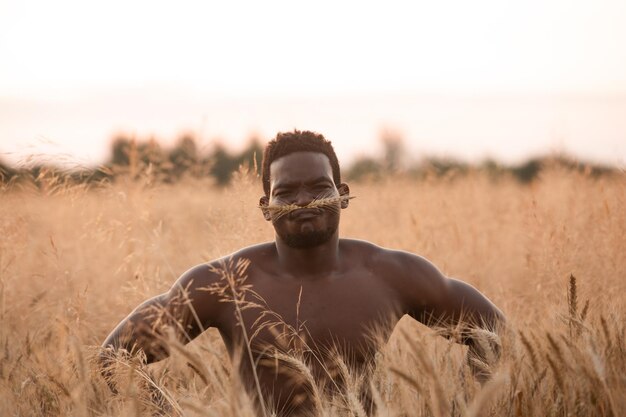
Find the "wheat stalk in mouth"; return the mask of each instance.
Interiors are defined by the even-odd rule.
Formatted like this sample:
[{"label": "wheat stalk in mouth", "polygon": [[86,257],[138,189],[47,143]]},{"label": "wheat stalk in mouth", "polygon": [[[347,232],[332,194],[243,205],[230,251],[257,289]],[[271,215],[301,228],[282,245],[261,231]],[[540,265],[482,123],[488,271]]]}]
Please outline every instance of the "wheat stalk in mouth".
[{"label": "wheat stalk in mouth", "polygon": [[338,210],[337,204],[355,198],[354,196],[340,196],[336,197],[326,197],[315,199],[309,203],[303,206],[294,204],[272,204],[265,206],[260,205],[259,208],[263,210],[267,210],[277,219],[294,211],[302,209],[317,209],[328,208],[332,210]]}]

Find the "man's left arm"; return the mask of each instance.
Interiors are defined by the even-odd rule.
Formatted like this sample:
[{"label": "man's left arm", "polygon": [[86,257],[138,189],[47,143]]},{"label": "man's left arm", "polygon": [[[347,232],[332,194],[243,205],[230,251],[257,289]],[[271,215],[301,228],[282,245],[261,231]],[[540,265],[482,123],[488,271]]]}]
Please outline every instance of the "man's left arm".
[{"label": "man's left arm", "polygon": [[402,252],[401,260],[404,278],[402,281],[406,313],[426,325],[443,329],[446,334],[469,347],[468,362],[476,378],[482,382],[489,377],[488,367],[481,366],[484,364],[492,365],[497,361],[500,355],[499,335],[502,331],[506,320],[502,312],[484,295],[472,286],[459,280],[447,277],[425,258]]}]

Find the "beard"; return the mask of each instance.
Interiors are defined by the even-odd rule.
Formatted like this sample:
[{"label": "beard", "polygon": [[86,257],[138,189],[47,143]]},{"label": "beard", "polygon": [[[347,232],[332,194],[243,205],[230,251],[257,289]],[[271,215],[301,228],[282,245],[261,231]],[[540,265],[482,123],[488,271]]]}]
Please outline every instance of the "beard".
[{"label": "beard", "polygon": [[317,247],[329,241],[336,233],[339,227],[339,215],[338,209],[329,211],[323,210],[326,221],[324,222],[326,227],[315,228],[307,230],[288,230],[290,229],[285,222],[289,222],[290,215],[272,219],[272,223],[276,233],[287,246],[296,249],[305,249]]},{"label": "beard", "polygon": [[279,235],[286,245],[292,248],[298,249],[313,248],[329,241],[336,232],[337,228],[330,227],[323,230],[312,231],[308,232],[279,234]]}]

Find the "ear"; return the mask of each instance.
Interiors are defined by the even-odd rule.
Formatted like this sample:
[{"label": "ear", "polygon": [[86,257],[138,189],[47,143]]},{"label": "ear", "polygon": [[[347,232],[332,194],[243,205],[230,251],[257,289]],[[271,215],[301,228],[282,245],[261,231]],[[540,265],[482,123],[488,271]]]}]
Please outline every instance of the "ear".
[{"label": "ear", "polygon": [[269,204],[269,198],[265,195],[260,198],[259,202],[259,206],[261,209],[265,220],[267,221],[271,221],[271,216],[270,211],[266,208]]},{"label": "ear", "polygon": [[[350,192],[349,186],[345,183],[340,183],[337,188],[341,197],[345,196],[348,197]],[[343,209],[347,208],[349,204],[349,199],[345,199],[341,201],[341,208]]]}]

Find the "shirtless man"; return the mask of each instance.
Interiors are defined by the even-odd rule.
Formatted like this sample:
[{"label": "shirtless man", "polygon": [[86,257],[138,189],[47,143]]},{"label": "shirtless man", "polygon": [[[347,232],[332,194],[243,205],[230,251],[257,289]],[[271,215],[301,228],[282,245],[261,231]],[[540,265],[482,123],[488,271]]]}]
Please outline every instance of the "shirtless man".
[{"label": "shirtless man", "polygon": [[[504,320],[504,316],[485,296],[468,284],[446,277],[426,259],[406,252],[382,248],[366,241],[338,238],[340,210],[349,206],[349,187],[341,182],[339,165],[331,143],[318,134],[298,130],[280,134],[265,147],[262,168],[263,195],[260,204],[265,220],[272,222],[275,232],[275,241],[244,248],[225,258],[196,266],[183,274],[169,291],[144,302],[119,324],[103,343],[103,347],[132,351],[143,350],[149,362],[158,361],[169,354],[163,328],[168,325],[185,344],[211,326],[218,329],[234,364],[239,364],[237,372],[261,411],[264,406],[283,416],[315,415],[315,408],[306,385],[292,375],[295,371],[277,357],[276,353],[300,354],[308,362],[314,378],[332,393],[341,389],[345,382],[333,369],[333,358],[340,354],[354,372],[368,372],[379,346],[372,334],[374,328],[383,341],[388,338],[398,320],[406,313],[422,323],[456,327],[465,335],[458,340],[469,346],[469,354],[481,358],[486,357],[482,347],[467,329],[476,327],[494,332]],[[362,397],[367,408],[372,407],[366,391]],[[251,358],[257,365],[251,367]]]}]

